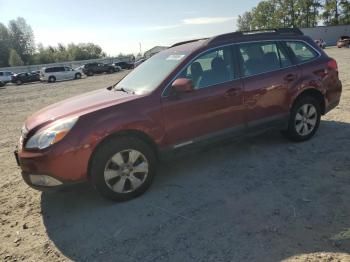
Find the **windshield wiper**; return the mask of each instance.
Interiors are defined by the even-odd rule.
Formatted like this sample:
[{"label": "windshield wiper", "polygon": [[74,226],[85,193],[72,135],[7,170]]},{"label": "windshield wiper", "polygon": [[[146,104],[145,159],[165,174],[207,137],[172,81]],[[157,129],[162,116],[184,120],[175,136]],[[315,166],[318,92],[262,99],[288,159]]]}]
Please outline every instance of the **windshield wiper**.
[{"label": "windshield wiper", "polygon": [[127,90],[121,87],[122,88],[114,88],[114,91],[119,91],[127,93],[135,94],[136,93],[130,90]]}]

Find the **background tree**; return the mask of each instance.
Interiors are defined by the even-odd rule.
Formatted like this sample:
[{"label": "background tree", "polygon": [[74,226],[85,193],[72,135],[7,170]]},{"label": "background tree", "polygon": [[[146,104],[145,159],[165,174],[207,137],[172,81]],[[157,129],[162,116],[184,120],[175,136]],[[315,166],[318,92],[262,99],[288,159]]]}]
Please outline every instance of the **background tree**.
[{"label": "background tree", "polygon": [[248,11],[244,13],[243,14],[238,16],[237,22],[237,26],[240,31],[248,31],[252,29],[251,27],[252,25],[252,13]]},{"label": "background tree", "polygon": [[0,23],[0,67],[4,67],[8,66],[9,57],[10,51],[10,40],[9,33],[7,28],[4,24]]},{"label": "background tree", "polygon": [[326,0],[323,7],[324,10],[323,11],[322,16],[324,20],[325,25],[335,25],[339,24],[339,1],[337,0]]},{"label": "background tree", "polygon": [[350,24],[350,0],[266,0],[258,3],[257,6],[239,16],[238,15],[237,24],[238,30],[262,29],[275,28],[306,27],[314,27],[323,22],[323,24],[327,25]]},{"label": "background tree", "polygon": [[18,19],[12,20],[9,23],[8,29],[11,41],[11,48],[13,48],[25,63],[28,63],[30,59],[30,56],[34,53],[35,49],[35,44],[34,37],[32,29],[26,22],[24,18],[20,17],[16,18]]},{"label": "background tree", "polygon": [[339,19],[339,23],[342,24],[350,24],[350,1],[348,0],[341,0],[339,4],[341,9],[341,13]]},{"label": "background tree", "polygon": [[9,61],[9,65],[12,66],[20,66],[24,65],[24,64],[21,58],[16,51],[17,50],[12,49],[10,50]]}]

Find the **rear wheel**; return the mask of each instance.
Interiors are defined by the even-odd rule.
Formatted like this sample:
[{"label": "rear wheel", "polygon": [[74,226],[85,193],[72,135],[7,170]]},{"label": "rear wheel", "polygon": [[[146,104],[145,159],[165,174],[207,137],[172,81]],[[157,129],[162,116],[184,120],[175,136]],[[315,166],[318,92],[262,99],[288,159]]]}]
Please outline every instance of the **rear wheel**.
[{"label": "rear wheel", "polygon": [[19,85],[23,84],[22,83],[22,81],[20,80],[16,80],[16,84]]},{"label": "rear wheel", "polygon": [[308,140],[314,136],[317,131],[319,127],[321,117],[321,113],[320,104],[318,100],[313,97],[305,96],[298,99],[291,110],[289,122],[287,131],[285,133],[289,139],[296,142],[300,142]]},{"label": "rear wheel", "polygon": [[91,182],[99,193],[105,197],[117,201],[125,201],[136,197],[144,193],[150,186],[154,176],[155,172],[156,159],[153,150],[145,143],[141,139],[126,137],[120,137],[111,139],[99,147],[95,153],[95,155],[91,165],[90,173]]},{"label": "rear wheel", "polygon": [[48,79],[49,84],[50,83],[52,83],[56,82],[56,77],[52,76],[51,75]]},{"label": "rear wheel", "polygon": [[88,71],[87,74],[87,76],[93,76],[94,75],[93,71]]}]

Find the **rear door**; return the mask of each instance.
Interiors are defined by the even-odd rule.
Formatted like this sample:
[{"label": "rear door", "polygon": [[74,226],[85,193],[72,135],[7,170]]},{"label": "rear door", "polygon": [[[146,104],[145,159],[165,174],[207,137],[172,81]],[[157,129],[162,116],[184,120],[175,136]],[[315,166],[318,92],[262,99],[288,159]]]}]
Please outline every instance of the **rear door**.
[{"label": "rear door", "polygon": [[264,41],[260,42],[245,43],[238,46],[238,55],[240,58],[240,66],[244,84],[244,98],[246,110],[246,120],[249,128],[257,125],[264,124],[269,125],[287,118],[289,110],[289,90],[293,88],[297,85],[300,74],[299,68],[292,63],[285,50],[280,43],[272,41]]},{"label": "rear door", "polygon": [[105,72],[106,70],[107,65],[106,67],[104,64],[100,63],[98,65],[98,72],[101,73]]},{"label": "rear door", "polygon": [[184,68],[177,78],[187,78],[192,80],[195,88],[195,90],[191,92],[174,95],[168,95],[162,98],[163,112],[167,140],[169,145],[173,145],[175,148],[218,135],[227,132],[244,128],[243,99],[243,87],[242,82],[238,77],[237,71],[234,65],[233,49],[229,46],[215,49],[207,52],[197,58]]},{"label": "rear door", "polygon": [[48,73],[55,76],[57,81],[65,79],[64,78],[64,71],[65,71],[64,67],[55,67],[53,68],[49,71],[53,73]]}]

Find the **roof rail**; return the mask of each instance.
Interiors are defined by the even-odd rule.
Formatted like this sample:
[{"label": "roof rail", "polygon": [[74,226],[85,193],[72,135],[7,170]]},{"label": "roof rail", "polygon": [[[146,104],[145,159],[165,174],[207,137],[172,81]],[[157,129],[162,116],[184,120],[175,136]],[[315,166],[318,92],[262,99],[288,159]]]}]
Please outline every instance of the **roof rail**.
[{"label": "roof rail", "polygon": [[271,34],[284,35],[288,34],[289,35],[303,35],[303,32],[298,28],[278,28],[276,29],[264,29],[258,30],[244,31],[240,32],[244,35],[261,34]]},{"label": "roof rail", "polygon": [[208,40],[207,44],[213,44],[218,42],[222,42],[232,40],[232,38],[236,38],[245,36],[262,35],[267,35],[265,36],[274,35],[304,35],[302,31],[298,28],[280,28],[276,29],[263,29],[259,30],[243,31],[239,31],[231,33],[220,35],[213,37]]},{"label": "roof rail", "polygon": [[201,38],[199,39],[189,40],[187,41],[179,42],[171,46],[170,48],[186,44],[199,41],[202,40],[207,40],[210,38]]}]

